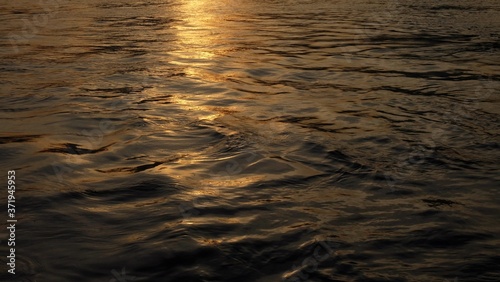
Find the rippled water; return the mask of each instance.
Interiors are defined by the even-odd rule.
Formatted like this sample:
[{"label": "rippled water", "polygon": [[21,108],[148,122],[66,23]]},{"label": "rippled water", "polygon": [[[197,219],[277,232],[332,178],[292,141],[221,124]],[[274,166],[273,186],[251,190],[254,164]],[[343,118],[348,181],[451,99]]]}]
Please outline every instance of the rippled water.
[{"label": "rippled water", "polygon": [[[499,172],[499,70],[500,4],[496,1],[400,1],[206,0],[93,1],[46,0],[38,3],[22,0],[1,3],[0,45],[1,117],[0,153],[2,171],[17,170],[17,259],[15,279],[2,265],[1,281],[448,281],[500,281]],[[7,232],[3,229],[0,251],[5,259]],[[6,204],[6,189],[1,196]]]}]

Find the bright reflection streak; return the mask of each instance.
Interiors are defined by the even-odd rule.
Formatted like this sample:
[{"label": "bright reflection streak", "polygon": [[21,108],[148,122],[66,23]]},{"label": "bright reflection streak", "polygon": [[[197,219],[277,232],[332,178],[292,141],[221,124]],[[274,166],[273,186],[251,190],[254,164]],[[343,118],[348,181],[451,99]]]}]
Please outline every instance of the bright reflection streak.
[{"label": "bright reflection streak", "polygon": [[[228,27],[225,18],[224,5],[206,0],[184,0],[177,10],[180,21],[174,24],[175,34],[178,45],[175,51],[168,52],[173,56],[169,63],[179,66],[188,82],[203,87],[195,92],[182,92],[173,94],[170,99],[173,105],[184,110],[189,114],[189,119],[200,121],[205,125],[215,124],[215,120],[240,111],[241,110],[231,105],[223,106],[209,106],[209,100],[224,99],[225,91],[219,84],[227,82],[228,69],[219,67],[228,59],[224,56],[231,50],[232,41],[227,38],[234,38],[233,29]],[[228,176],[224,174],[224,170],[217,173],[206,169],[206,167],[223,161],[210,155],[210,147],[205,152],[190,152],[188,156],[177,161],[175,165],[161,168],[162,172],[177,178],[178,182],[190,187],[204,187],[209,190],[195,189],[190,196],[195,197],[205,194],[213,193],[214,189],[233,187],[244,187],[261,179],[265,176],[252,176],[236,174]],[[213,129],[225,135],[233,134],[235,132],[224,132],[228,130],[214,125]],[[191,130],[188,125],[180,125],[179,130]],[[217,89],[214,91],[203,91],[205,87],[210,90]]]},{"label": "bright reflection streak", "polygon": [[[179,17],[183,20],[179,24],[175,26],[177,39],[180,44],[180,48],[172,53],[174,58],[170,63],[181,66],[187,77],[206,82],[213,82],[218,83],[227,81],[225,76],[217,72],[217,64],[221,58],[219,56],[225,52],[220,48],[225,41],[221,34],[227,35],[230,29],[224,28],[222,22],[223,20],[222,13],[219,8],[218,4],[207,0],[187,0],[182,3],[178,10],[180,14]],[[200,105],[199,96],[193,100],[189,96],[181,95],[174,95],[171,102],[195,113],[200,120],[211,121],[227,114],[228,109],[218,109]]]},{"label": "bright reflection streak", "polygon": [[[218,19],[218,17],[212,13],[213,3],[205,0],[192,0],[184,2],[184,3],[180,9],[184,23],[177,27],[178,33],[178,38],[183,47],[183,50],[178,52],[179,59],[176,63],[181,65],[201,67],[202,66],[210,66],[211,64],[210,60],[215,56],[213,49],[216,44],[214,36],[213,28]],[[194,69],[189,68],[191,72]],[[191,74],[197,74],[195,72]]]}]

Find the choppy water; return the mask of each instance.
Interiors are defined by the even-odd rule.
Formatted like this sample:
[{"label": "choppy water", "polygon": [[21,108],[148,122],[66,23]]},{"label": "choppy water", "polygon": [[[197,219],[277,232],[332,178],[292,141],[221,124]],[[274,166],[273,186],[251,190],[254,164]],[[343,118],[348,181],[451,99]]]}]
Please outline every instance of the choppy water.
[{"label": "choppy water", "polygon": [[[500,5],[497,1],[360,1],[169,0],[129,1],[3,1],[0,5],[0,84],[0,154],[2,171],[17,170],[17,262],[15,279],[2,264],[1,281],[478,281],[500,281],[499,168],[500,151],[499,58]],[[7,256],[6,229],[2,229],[1,257]],[[4,206],[6,189],[1,196]]]}]

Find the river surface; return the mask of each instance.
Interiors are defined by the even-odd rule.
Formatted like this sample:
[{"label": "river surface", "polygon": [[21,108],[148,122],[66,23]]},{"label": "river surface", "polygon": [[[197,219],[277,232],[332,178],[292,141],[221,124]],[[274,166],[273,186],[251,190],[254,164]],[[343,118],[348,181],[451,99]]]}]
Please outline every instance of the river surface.
[{"label": "river surface", "polygon": [[[137,1],[55,0],[33,1],[19,0],[0,3],[0,167],[6,183],[8,170],[16,171],[16,275],[8,274],[5,258],[9,253],[7,228],[2,224],[0,280],[49,282],[86,281],[253,281],[354,281],[358,282],[405,281],[500,281],[500,97],[500,1],[473,1],[282,0],[155,0]],[[3,223],[6,219],[7,189],[1,191]]]}]

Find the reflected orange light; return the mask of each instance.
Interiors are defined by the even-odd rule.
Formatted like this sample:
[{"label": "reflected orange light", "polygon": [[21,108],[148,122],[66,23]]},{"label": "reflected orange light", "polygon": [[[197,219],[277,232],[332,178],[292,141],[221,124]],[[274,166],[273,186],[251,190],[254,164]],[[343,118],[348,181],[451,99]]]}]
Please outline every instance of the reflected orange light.
[{"label": "reflected orange light", "polygon": [[213,30],[213,25],[217,19],[210,11],[209,2],[204,0],[195,0],[191,1],[187,1],[180,10],[181,11],[184,23],[177,27],[179,40],[183,44],[185,49],[181,51],[181,59],[187,59],[190,61],[181,63],[193,63],[197,65],[205,65],[210,63],[205,60],[212,58],[214,55],[210,47],[214,45]]},{"label": "reflected orange light", "polygon": [[171,63],[179,65],[183,67],[186,74],[191,77],[195,77],[206,81],[219,82],[225,79],[213,71],[216,57],[220,50],[217,50],[221,43],[219,33],[221,30],[221,16],[214,7],[214,2],[203,0],[191,0],[185,2],[179,9],[181,16],[183,22],[176,26],[177,32],[177,37],[181,45],[181,50],[174,52],[175,58]]}]

